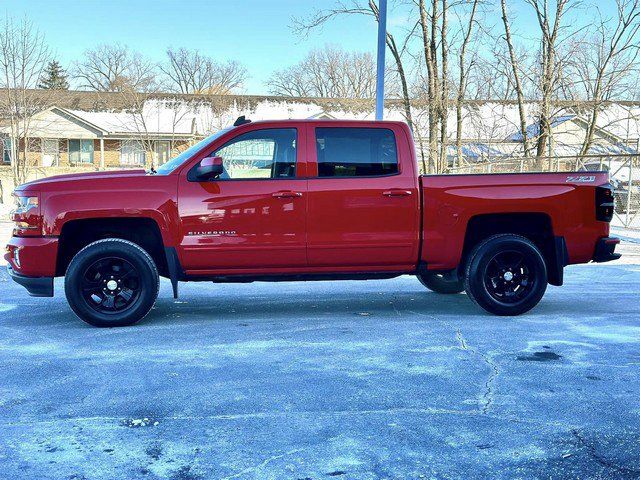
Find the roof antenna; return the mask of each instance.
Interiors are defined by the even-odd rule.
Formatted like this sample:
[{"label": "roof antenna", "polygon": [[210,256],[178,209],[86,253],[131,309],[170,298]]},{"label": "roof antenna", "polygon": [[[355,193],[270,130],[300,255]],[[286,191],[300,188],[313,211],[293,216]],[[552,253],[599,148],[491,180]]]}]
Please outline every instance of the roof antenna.
[{"label": "roof antenna", "polygon": [[233,126],[240,126],[246,124],[251,123],[251,120],[245,118],[245,115],[241,115],[243,116],[238,117],[234,123]]}]

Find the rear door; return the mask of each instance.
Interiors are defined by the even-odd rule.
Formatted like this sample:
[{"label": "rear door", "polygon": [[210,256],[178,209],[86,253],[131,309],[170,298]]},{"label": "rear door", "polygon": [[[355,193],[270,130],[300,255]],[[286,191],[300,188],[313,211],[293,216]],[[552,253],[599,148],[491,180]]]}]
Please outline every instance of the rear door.
[{"label": "rear door", "polygon": [[189,180],[188,171],[182,172],[179,184],[179,211],[182,222],[182,266],[192,274],[238,274],[265,273],[267,269],[283,270],[304,268],[307,264],[305,236],[307,182],[305,178],[305,164],[300,144],[304,144],[304,129],[294,124],[281,123],[275,128],[250,127],[207,155],[222,157],[225,171],[219,179],[203,182]]},{"label": "rear door", "polygon": [[308,264],[313,267],[341,267],[345,270],[407,270],[415,268],[418,256],[420,216],[416,173],[408,137],[399,124],[345,124],[341,126],[318,123],[309,125],[309,140],[307,156],[309,160],[307,239]]}]

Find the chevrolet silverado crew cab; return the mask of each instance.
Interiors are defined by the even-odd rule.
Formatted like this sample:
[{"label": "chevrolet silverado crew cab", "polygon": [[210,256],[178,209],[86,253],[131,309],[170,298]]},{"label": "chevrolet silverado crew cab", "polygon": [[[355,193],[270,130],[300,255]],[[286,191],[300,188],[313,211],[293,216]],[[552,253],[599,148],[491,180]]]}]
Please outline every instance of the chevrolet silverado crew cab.
[{"label": "chevrolet silverado crew cab", "polygon": [[158,296],[160,276],[170,279],[176,298],[180,281],[232,282],[393,278],[405,274],[415,275],[426,288],[445,295],[465,291],[472,301],[494,315],[518,315],[537,305],[549,284],[562,285],[564,267],[570,264],[607,261],[620,257],[614,251],[619,239],[609,238],[609,223],[614,212],[613,196],[606,172],[480,175],[418,175],[416,156],[410,129],[402,122],[341,121],[323,120],[250,122],[242,117],[233,126],[204,139],[157,169],[72,174],[36,180],[16,188],[15,228],[5,255],[10,276],[34,296],[53,297],[55,277],[64,276],[66,298],[74,312],[89,324],[108,327],[132,324],[147,315]]}]

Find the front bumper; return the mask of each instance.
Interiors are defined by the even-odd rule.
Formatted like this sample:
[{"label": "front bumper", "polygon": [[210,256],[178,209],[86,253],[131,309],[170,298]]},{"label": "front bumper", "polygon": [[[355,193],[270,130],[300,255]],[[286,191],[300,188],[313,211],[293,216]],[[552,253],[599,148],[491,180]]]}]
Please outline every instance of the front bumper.
[{"label": "front bumper", "polygon": [[616,247],[620,242],[620,239],[613,237],[605,237],[598,240],[592,260],[599,263],[606,262],[619,259],[622,255],[614,252]]},{"label": "front bumper", "polygon": [[53,282],[56,272],[56,265],[58,245],[58,237],[22,237],[12,236],[7,245],[4,257],[7,262],[7,270],[10,277],[17,283],[25,287],[31,296],[44,297],[52,297],[54,289]]},{"label": "front bumper", "polygon": [[17,283],[25,287],[27,290],[30,296],[39,297],[53,297],[54,291],[53,277],[30,277],[19,274],[9,265],[7,265],[7,270],[10,277]]},{"label": "front bumper", "polygon": [[[58,237],[21,237],[13,236],[9,241],[6,247],[6,252],[4,257],[13,270],[20,275],[30,277],[54,277],[56,274],[56,265],[58,249]],[[19,261],[16,259],[19,255]]]}]

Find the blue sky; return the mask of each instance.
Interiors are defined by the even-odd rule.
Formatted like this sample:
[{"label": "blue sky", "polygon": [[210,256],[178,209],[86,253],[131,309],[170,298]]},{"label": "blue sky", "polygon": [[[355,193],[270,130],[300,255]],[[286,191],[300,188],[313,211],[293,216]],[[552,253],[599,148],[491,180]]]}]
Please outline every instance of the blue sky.
[{"label": "blue sky", "polygon": [[43,33],[59,59],[65,65],[79,57],[85,49],[100,43],[120,42],[155,60],[162,60],[167,46],[195,48],[218,59],[236,59],[247,67],[251,75],[246,87],[247,93],[266,93],[264,82],[273,70],[292,64],[304,57],[309,49],[329,43],[340,45],[347,49],[374,51],[376,38],[376,26],[372,19],[355,17],[332,22],[323,29],[305,39],[295,36],[289,27],[292,16],[306,16],[314,11],[314,5],[330,5],[329,0],[320,2],[303,0],[208,0],[109,0],[105,1],[77,0],[4,0],[2,4],[10,15],[18,17],[25,15],[34,22]]},{"label": "blue sky", "polygon": [[[84,50],[102,43],[122,43],[156,61],[164,60],[166,47],[183,47],[200,50],[204,53],[220,60],[235,59],[246,66],[251,76],[245,87],[245,93],[257,94],[268,93],[264,83],[273,71],[292,64],[302,59],[309,50],[327,43],[341,46],[347,50],[374,51],[376,42],[376,24],[372,18],[359,16],[343,17],[328,23],[322,30],[317,30],[305,39],[295,36],[290,27],[292,17],[304,17],[312,14],[317,7],[328,8],[335,4],[333,0],[69,0],[2,0],[1,4],[7,14],[17,17],[27,16],[45,35],[56,56],[65,67],[80,56]],[[537,30],[531,9],[520,0],[510,0],[509,4],[514,16],[514,31],[524,36]],[[390,12],[389,29],[395,29],[407,20],[401,12],[394,10]],[[600,5],[610,11],[614,0],[603,0]],[[500,22],[497,14],[485,19],[489,23]],[[585,8],[582,13],[593,14],[593,9]]]}]

